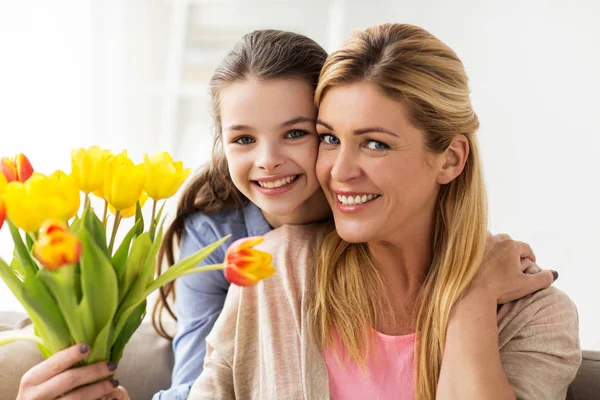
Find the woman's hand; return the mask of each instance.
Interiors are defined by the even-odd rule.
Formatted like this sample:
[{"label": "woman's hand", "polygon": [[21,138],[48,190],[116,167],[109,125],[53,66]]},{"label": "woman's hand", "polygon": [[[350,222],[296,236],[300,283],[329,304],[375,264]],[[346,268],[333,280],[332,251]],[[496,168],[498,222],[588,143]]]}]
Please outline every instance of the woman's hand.
[{"label": "woman's hand", "polygon": [[114,399],[125,400],[129,399],[126,390],[120,386],[117,379],[92,383],[114,374],[117,364],[112,362],[100,362],[79,368],[69,369],[76,363],[85,359],[89,354],[90,350],[89,346],[83,344],[73,346],[57,353],[43,362],[35,366],[25,373],[21,380],[17,400],[53,400],[58,398],[66,400]]},{"label": "woman's hand", "polygon": [[549,287],[556,279],[558,275],[555,271],[543,270],[535,263],[535,256],[530,246],[525,243],[513,240],[507,235],[502,234],[488,237],[488,242],[481,266],[469,290],[492,296],[498,304],[504,304],[516,300],[541,289]]}]

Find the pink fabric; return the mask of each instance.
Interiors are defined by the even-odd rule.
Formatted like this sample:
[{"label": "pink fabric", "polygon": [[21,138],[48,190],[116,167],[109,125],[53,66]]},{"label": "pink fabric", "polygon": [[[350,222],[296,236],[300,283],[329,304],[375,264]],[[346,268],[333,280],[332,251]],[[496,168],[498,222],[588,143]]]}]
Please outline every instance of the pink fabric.
[{"label": "pink fabric", "polygon": [[[396,336],[391,336],[380,333],[373,330],[373,337],[370,344],[367,362],[367,374],[363,373],[361,369],[348,359],[343,350],[337,359],[333,349],[325,349],[324,356],[328,371],[330,393],[333,400],[348,400],[359,399],[382,400],[415,400],[414,385],[414,356],[415,334]],[[340,339],[336,339],[337,348],[342,348]],[[343,362],[338,362],[338,358]]]}]

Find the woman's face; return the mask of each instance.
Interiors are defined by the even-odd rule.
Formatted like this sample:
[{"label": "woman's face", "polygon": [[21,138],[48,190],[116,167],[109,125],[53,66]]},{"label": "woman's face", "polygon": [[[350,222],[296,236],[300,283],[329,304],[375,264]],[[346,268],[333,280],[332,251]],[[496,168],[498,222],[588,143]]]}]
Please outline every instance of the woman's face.
[{"label": "woman's face", "polygon": [[313,101],[313,87],[308,83],[299,79],[284,79],[262,80],[251,79],[234,83],[223,89],[220,94],[220,110],[221,114],[224,150],[232,179],[236,187],[251,201],[259,207],[270,222],[270,217],[285,216],[293,213],[320,189],[315,172],[315,167],[319,142],[315,127],[316,110]]},{"label": "woman's face", "polygon": [[425,149],[423,133],[410,122],[407,106],[402,103],[391,99],[370,83],[360,82],[328,89],[320,104],[317,125],[318,133],[321,139],[317,164],[317,176],[327,199],[332,208],[337,231],[341,238],[350,242],[388,241],[401,238],[415,231],[422,231],[424,224],[431,224],[437,196],[439,191],[438,176],[441,166],[441,157]]}]

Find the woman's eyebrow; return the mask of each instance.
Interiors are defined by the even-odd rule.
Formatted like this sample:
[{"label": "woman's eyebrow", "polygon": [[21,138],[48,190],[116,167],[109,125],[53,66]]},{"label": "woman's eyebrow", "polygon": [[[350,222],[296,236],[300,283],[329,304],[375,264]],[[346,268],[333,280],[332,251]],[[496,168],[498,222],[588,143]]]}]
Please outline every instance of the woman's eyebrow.
[{"label": "woman's eyebrow", "polygon": [[321,120],[317,119],[316,122],[319,125],[321,125],[330,130],[333,130],[332,126],[328,124]]},{"label": "woman's eyebrow", "polygon": [[[355,135],[360,135],[371,132],[376,132],[383,133],[397,137],[399,137],[400,136],[396,133],[387,129],[380,127],[366,127],[368,128],[364,128],[353,131]],[[321,120],[317,119],[317,125],[321,125],[330,130],[333,131],[333,127],[330,125]]]}]

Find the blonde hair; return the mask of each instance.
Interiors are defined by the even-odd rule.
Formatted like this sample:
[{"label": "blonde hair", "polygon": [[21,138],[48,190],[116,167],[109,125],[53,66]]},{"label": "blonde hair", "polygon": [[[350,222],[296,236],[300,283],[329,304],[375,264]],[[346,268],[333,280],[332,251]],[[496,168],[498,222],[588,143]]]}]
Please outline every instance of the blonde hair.
[{"label": "blonde hair", "polygon": [[[213,147],[212,161],[194,177],[181,196],[175,218],[165,232],[158,256],[157,275],[161,275],[163,261],[170,267],[175,263],[175,248],[179,243],[185,228],[185,221],[195,212],[214,214],[226,208],[239,209],[247,205],[248,201],[233,183],[222,147],[222,132],[220,106],[220,93],[223,88],[234,83],[252,78],[263,80],[278,79],[301,79],[316,87],[320,71],[327,56],[325,50],[312,39],[297,33],[275,30],[256,30],[243,36],[222,61],[213,74],[209,83],[215,133]],[[175,284],[171,283],[160,288],[159,297],[153,308],[152,321],[155,329],[163,338],[174,339],[163,325],[163,310],[167,311],[173,319],[178,320],[169,303],[175,298]]]},{"label": "blonde hair", "polygon": [[[482,259],[486,240],[487,207],[476,136],[480,124],[471,104],[467,77],[462,62],[451,49],[424,29],[415,26],[399,24],[384,24],[355,33],[340,49],[329,56],[322,70],[315,97],[318,106],[328,88],[364,81],[374,84],[389,97],[405,104],[411,113],[412,123],[423,131],[427,150],[438,154],[446,150],[455,136],[463,135],[469,140],[470,152],[463,171],[456,179],[440,188],[434,219],[433,259],[420,294],[416,318],[413,322],[419,337],[415,350],[415,382],[416,400],[434,399],[441,366],[448,322],[451,311],[477,272]],[[311,311],[311,321],[314,335],[322,350],[333,344],[333,334],[338,335],[352,361],[364,367],[370,328],[381,320],[385,302],[376,300],[382,291],[382,280],[371,257],[366,243],[351,244],[341,239],[332,225],[322,242],[314,278]]]}]

